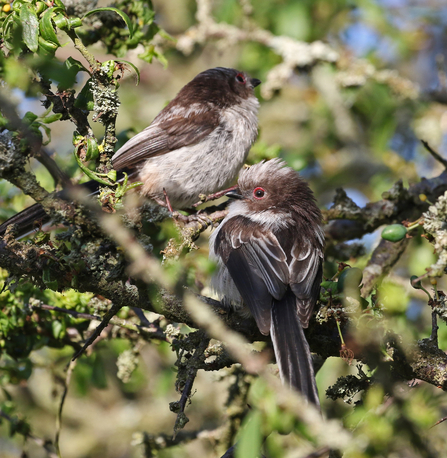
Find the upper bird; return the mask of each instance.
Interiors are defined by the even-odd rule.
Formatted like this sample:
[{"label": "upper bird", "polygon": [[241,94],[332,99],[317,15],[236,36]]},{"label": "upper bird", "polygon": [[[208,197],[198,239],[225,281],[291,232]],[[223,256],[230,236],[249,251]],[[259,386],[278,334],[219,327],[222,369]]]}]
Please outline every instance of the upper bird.
[{"label": "upper bird", "polygon": [[[210,194],[227,188],[236,178],[257,136],[258,121],[257,114],[259,103],[254,93],[254,88],[260,84],[260,80],[249,77],[246,73],[230,68],[217,67],[198,74],[194,79],[181,89],[175,98],[162,110],[148,127],[132,138],[113,155],[112,163],[115,170],[128,172],[131,181],[140,181],[144,184],[137,188],[138,192],[162,205],[166,205],[164,193],[165,189],[172,207],[179,209],[186,208],[198,201],[200,194]],[[14,223],[19,224],[19,233],[24,233],[32,229],[35,221],[46,222],[50,219],[40,205],[36,204],[15,216],[0,226],[0,235],[3,235],[8,225]],[[99,186],[95,182],[86,184],[89,189],[95,191]]]},{"label": "upper bird", "polygon": [[210,241],[210,256],[218,262],[218,270],[212,280],[212,287],[224,303],[235,308],[247,307],[262,334],[271,336],[282,381],[302,392],[310,401],[318,406],[319,401],[310,351],[302,329],[307,327],[319,294],[322,272],[324,234],[321,225],[321,214],[309,186],[293,169],[285,167],[285,163],[277,159],[262,162],[242,171],[238,183],[238,189],[226,194],[236,199],[229,207],[229,213],[212,235]]},{"label": "upper bird", "polygon": [[218,67],[202,72],[182,88],[175,98],[162,110],[148,127],[128,141],[111,159],[115,170],[134,169],[138,175],[136,179],[144,183],[140,190],[142,194],[156,201],[165,206],[164,188],[174,208],[186,208],[198,201],[200,194],[210,194],[226,188],[234,181],[245,160],[252,145],[256,139],[258,125],[257,114],[259,103],[254,94],[254,89],[261,81],[235,69]]}]

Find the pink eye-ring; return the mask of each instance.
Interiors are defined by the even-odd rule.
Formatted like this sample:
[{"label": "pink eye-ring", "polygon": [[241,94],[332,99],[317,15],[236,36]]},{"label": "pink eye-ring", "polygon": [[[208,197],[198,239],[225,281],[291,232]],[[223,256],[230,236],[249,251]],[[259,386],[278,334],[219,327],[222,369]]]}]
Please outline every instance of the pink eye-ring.
[{"label": "pink eye-ring", "polygon": [[262,199],[264,197],[265,193],[264,189],[260,187],[256,187],[253,192],[253,196],[257,199]]},{"label": "pink eye-ring", "polygon": [[238,73],[236,76],[236,79],[239,83],[244,84],[245,84],[246,80],[244,75],[242,73]]}]

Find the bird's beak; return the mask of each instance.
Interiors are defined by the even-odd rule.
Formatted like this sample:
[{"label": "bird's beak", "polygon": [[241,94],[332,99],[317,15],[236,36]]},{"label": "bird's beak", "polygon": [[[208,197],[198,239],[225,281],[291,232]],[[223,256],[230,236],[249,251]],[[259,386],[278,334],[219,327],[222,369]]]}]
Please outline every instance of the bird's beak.
[{"label": "bird's beak", "polygon": [[250,81],[253,88],[257,87],[260,83],[261,85],[261,80],[255,78],[251,78]]},{"label": "bird's beak", "polygon": [[225,195],[230,198],[237,199],[242,199],[243,197],[239,189],[240,188],[237,188],[227,192]]}]

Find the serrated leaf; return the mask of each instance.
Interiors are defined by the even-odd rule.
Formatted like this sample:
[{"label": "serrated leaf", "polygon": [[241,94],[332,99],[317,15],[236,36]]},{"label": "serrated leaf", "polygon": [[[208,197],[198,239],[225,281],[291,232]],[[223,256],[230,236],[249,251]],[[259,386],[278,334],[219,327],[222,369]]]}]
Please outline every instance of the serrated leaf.
[{"label": "serrated leaf", "polygon": [[140,72],[138,68],[132,63],[126,60],[120,59],[121,60],[117,60],[117,62],[122,62],[126,64],[127,65],[131,66],[134,71],[135,71],[137,78],[136,85],[138,85],[140,81]]},{"label": "serrated leaf", "polygon": [[27,46],[32,52],[36,52],[38,48],[39,27],[39,23],[36,11],[33,5],[27,4],[22,6],[20,12],[20,19],[22,23],[22,37],[24,41]]},{"label": "serrated leaf", "polygon": [[60,46],[61,46],[58,40],[57,35],[54,29],[52,18],[57,11],[55,10],[63,10],[59,7],[54,7],[45,11],[41,18],[40,23],[40,32],[42,37],[47,41],[52,42]]},{"label": "serrated leaf", "polygon": [[133,29],[132,24],[129,17],[122,11],[116,8],[112,7],[104,7],[100,8],[97,8],[91,11],[90,11],[84,15],[84,18],[93,14],[103,11],[109,11],[114,12],[120,16],[124,21],[125,22],[127,27],[128,27],[130,37],[134,36],[133,35]]}]

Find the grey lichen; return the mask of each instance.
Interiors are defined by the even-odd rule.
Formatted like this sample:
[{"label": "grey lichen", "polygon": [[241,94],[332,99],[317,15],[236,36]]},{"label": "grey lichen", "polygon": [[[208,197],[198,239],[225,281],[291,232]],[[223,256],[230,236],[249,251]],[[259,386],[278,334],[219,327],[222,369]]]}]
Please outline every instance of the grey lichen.
[{"label": "grey lichen", "polygon": [[435,204],[430,206],[427,212],[423,213],[424,222],[423,225],[425,231],[433,237],[433,243],[435,251],[439,256],[436,263],[429,267],[428,271],[430,276],[434,277],[438,276],[442,276],[447,266],[447,191],[444,194],[440,196]]},{"label": "grey lichen", "polygon": [[443,321],[447,323],[447,296],[442,293],[443,292],[439,292],[438,297],[439,295],[439,300],[434,301],[433,307],[432,308]]},{"label": "grey lichen", "polygon": [[128,350],[126,350],[120,354],[118,358],[116,363],[118,368],[117,377],[124,383],[128,383],[133,373],[138,365],[138,358],[139,352],[135,348]]}]

